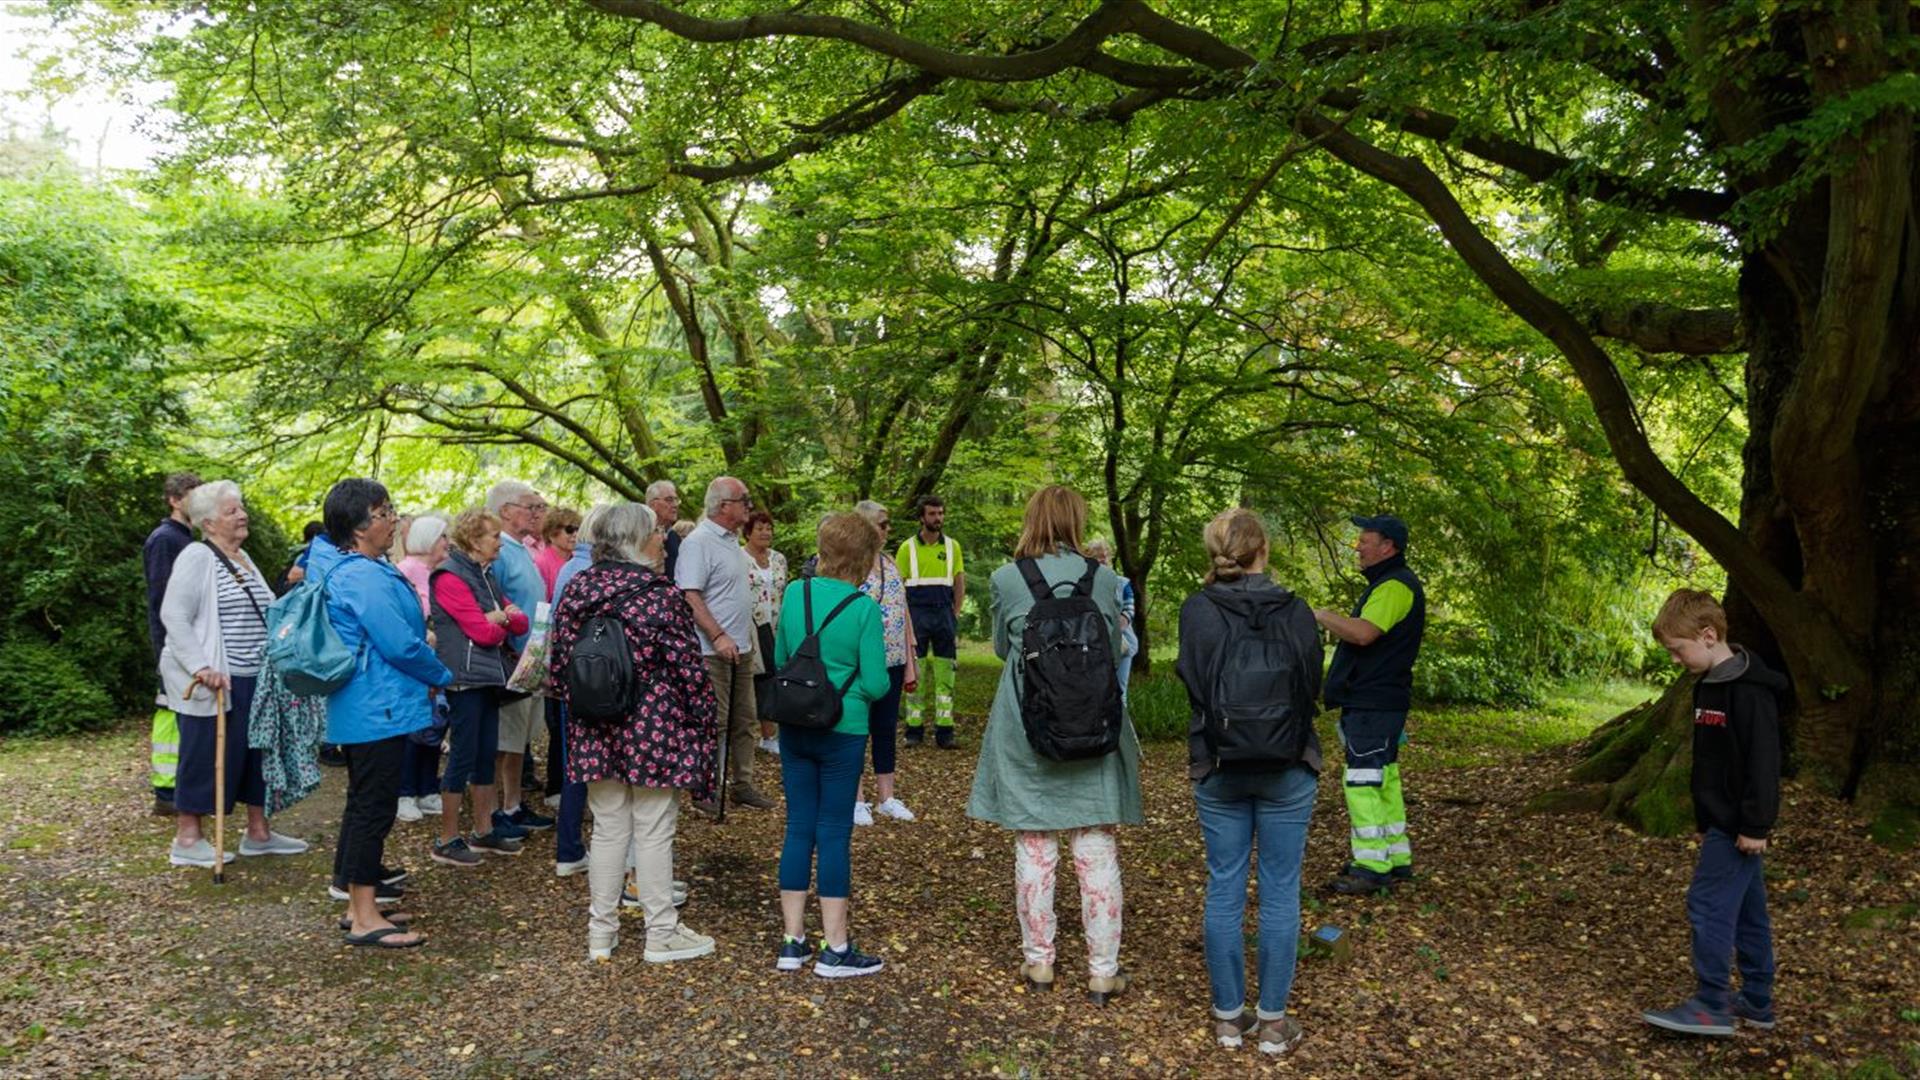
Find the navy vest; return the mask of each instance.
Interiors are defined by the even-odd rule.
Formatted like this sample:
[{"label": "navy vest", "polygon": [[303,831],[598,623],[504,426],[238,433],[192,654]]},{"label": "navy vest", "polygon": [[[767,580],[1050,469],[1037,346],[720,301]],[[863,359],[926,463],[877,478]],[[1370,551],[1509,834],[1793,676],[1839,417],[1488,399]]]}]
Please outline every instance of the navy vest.
[{"label": "navy vest", "polygon": [[1372,593],[1387,581],[1400,581],[1413,591],[1413,605],[1407,615],[1370,645],[1363,647],[1340,641],[1325,680],[1324,699],[1328,707],[1403,712],[1411,707],[1412,667],[1417,656],[1425,628],[1425,598],[1421,582],[1406,565],[1403,555],[1399,554],[1362,570],[1370,583],[1349,614],[1359,617]]},{"label": "navy vest", "polygon": [[[431,623],[435,636],[435,651],[440,660],[454,673],[453,686],[459,688],[492,687],[504,686],[511,672],[507,666],[507,654],[503,646],[481,646],[472,642],[454,619],[434,600],[431,604]],[[464,552],[455,548],[449,550],[448,557],[430,576],[430,583],[443,574],[454,576],[471,592],[483,613],[503,606],[502,592],[490,568],[484,568]]]}]

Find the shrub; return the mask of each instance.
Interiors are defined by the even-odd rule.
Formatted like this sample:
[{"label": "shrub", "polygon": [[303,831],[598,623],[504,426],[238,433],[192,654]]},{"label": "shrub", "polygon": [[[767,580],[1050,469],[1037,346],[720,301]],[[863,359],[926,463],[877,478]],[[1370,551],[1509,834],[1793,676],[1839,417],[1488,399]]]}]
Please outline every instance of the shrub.
[{"label": "shrub", "polygon": [[0,645],[0,722],[8,734],[31,736],[61,736],[111,726],[118,712],[112,699],[69,652],[39,640],[14,640]]}]

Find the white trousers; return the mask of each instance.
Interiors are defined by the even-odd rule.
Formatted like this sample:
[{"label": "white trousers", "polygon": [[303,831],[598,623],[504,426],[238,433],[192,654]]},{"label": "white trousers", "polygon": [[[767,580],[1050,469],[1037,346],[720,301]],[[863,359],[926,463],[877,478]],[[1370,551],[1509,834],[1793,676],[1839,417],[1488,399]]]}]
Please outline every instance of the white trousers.
[{"label": "white trousers", "polygon": [[588,875],[591,900],[589,929],[594,935],[611,936],[617,932],[626,868],[631,860],[649,939],[664,940],[678,927],[678,914],[672,903],[672,850],[677,821],[679,792],[672,789],[636,787],[616,781],[599,781],[588,784],[588,805],[594,816],[588,855]]},{"label": "white trousers", "polygon": [[[1087,828],[1066,831],[1080,894],[1090,976],[1110,977],[1118,973],[1122,926],[1123,891],[1117,855],[1117,838],[1112,828]],[[1055,960],[1055,929],[1054,899],[1057,873],[1059,832],[1018,832],[1015,837],[1016,908],[1021,929],[1024,958],[1030,964],[1053,964]]]}]

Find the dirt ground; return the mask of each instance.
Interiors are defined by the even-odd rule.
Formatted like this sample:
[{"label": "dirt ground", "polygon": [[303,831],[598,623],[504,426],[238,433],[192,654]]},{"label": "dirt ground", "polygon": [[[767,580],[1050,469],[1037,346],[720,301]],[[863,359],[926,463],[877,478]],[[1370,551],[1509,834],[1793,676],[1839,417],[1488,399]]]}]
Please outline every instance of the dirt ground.
[{"label": "dirt ground", "polygon": [[[586,877],[554,878],[551,835],[533,838],[524,856],[457,871],[428,861],[429,825],[398,825],[388,853],[415,873],[408,905],[431,940],[422,950],[387,954],[342,946],[326,889],[343,777],[330,769],[325,788],[276,824],[315,843],[302,858],[239,860],[217,888],[207,872],[167,868],[168,823],[146,816],[142,730],[85,739],[0,746],[0,881],[0,1074],[75,1076],[1238,1076],[1250,1074],[1472,1076],[1920,1075],[1919,859],[1874,847],[1842,804],[1790,789],[1768,872],[1779,958],[1779,1030],[1713,1042],[1676,1040],[1643,1027],[1637,1011],[1676,1002],[1689,988],[1682,896],[1693,863],[1690,841],[1649,839],[1590,816],[1529,816],[1520,805],[1565,766],[1567,750],[1469,768],[1407,767],[1419,883],[1388,898],[1311,900],[1303,921],[1344,928],[1354,954],[1303,958],[1291,1006],[1309,1035],[1289,1059],[1212,1044],[1199,930],[1205,870],[1180,745],[1150,744],[1143,770],[1148,824],[1121,831],[1126,900],[1124,959],[1136,987],[1104,1011],[1077,992],[1081,949],[1074,887],[1060,884],[1061,991],[1043,996],[1019,988],[1008,835],[963,816],[974,752],[902,751],[902,793],[921,817],[855,831],[855,938],[889,965],[878,977],[838,982],[774,971],[779,811],[736,810],[722,827],[683,815],[677,864],[694,891],[686,922],[719,940],[716,956],[667,966],[642,962],[638,919],[612,965],[585,962]],[[1345,827],[1336,775],[1324,777],[1306,864],[1311,886],[1342,864]],[[779,790],[769,762],[762,787]]]}]

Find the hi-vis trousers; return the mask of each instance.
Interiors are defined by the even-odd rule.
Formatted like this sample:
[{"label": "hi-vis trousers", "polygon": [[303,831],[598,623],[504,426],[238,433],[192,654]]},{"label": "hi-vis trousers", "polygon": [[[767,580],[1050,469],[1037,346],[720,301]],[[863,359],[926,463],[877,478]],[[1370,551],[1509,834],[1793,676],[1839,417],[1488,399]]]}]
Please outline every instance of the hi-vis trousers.
[{"label": "hi-vis trousers", "polygon": [[1393,868],[1411,866],[1412,856],[1407,830],[1405,807],[1397,756],[1407,717],[1405,711],[1395,712],[1343,709],[1338,728],[1345,753],[1344,793],[1349,816],[1353,865],[1380,875],[1387,875]]}]

